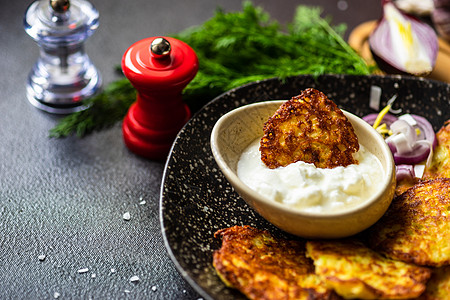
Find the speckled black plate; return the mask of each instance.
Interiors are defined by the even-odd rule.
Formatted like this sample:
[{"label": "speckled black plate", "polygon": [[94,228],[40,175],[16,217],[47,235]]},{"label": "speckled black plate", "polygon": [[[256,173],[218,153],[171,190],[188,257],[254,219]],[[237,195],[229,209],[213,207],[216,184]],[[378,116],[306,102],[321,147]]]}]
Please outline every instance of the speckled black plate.
[{"label": "speckled black plate", "polygon": [[268,229],[277,235],[284,235],[281,231],[275,228],[256,213],[234,192],[214,161],[210,148],[210,133],[217,120],[224,114],[233,109],[246,104],[274,99],[289,99],[305,88],[312,87],[322,91],[342,108],[360,116],[374,112],[369,107],[370,86],[375,85],[382,87],[382,106],[394,94],[398,95],[394,108],[402,108],[405,113],[414,113],[428,118],[436,130],[440,128],[446,119],[450,119],[449,85],[439,82],[399,76],[388,77],[372,76],[344,76],[326,75],[315,79],[310,76],[301,76],[288,79],[284,82],[274,79],[251,84],[232,90],[216,98],[198,112],[180,132],[174,144],[168,159],[162,183],[160,205],[160,214],[163,237],[170,256],[183,277],[206,299],[245,299],[242,295],[231,289],[226,288],[217,276],[212,266],[212,252],[220,247],[220,243],[212,236],[217,230],[236,225],[250,225],[263,229]]}]

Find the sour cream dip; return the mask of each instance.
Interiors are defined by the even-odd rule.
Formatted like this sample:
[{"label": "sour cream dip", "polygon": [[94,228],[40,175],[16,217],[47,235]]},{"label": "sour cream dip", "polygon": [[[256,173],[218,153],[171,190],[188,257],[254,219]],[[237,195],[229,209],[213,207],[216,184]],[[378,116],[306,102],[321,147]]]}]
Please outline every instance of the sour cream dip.
[{"label": "sour cream dip", "polygon": [[237,175],[250,188],[272,200],[301,211],[318,213],[333,212],[341,211],[360,204],[371,194],[377,192],[377,180],[383,177],[383,172],[381,164],[375,155],[360,145],[360,149],[354,156],[359,163],[350,165],[346,167],[336,167],[332,169],[317,168],[312,164],[301,161],[273,169],[268,168],[261,160],[261,154],[259,150],[260,139],[256,139],[242,154],[237,167]]}]

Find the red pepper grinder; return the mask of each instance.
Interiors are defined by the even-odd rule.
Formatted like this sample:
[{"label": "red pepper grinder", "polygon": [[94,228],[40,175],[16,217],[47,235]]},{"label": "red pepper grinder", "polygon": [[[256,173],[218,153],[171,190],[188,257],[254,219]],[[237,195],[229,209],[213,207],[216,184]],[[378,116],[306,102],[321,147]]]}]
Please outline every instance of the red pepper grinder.
[{"label": "red pepper grinder", "polygon": [[191,113],[188,107],[182,100],[182,90],[195,76],[198,70],[198,59],[192,48],[182,41],[168,37],[150,37],[137,42],[130,46],[124,54],[122,60],[122,69],[125,75],[137,91],[137,100],[131,106],[123,122],[122,130],[125,144],[134,153],[150,159],[165,159],[178,132],[191,117]]}]

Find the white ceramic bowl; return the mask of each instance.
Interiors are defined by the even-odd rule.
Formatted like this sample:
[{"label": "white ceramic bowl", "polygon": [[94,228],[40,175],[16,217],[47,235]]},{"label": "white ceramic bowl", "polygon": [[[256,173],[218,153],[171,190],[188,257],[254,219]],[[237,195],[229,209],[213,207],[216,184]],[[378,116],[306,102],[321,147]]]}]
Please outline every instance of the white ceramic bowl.
[{"label": "white ceramic bowl", "polygon": [[379,190],[359,205],[340,212],[313,213],[296,210],[274,201],[254,191],[240,180],[237,175],[237,164],[241,154],[249,145],[252,141],[263,136],[263,125],[285,100],[260,102],[240,107],[226,114],[219,119],[212,130],[211,139],[211,147],[213,155],[218,165],[225,176],[239,195],[264,218],[281,229],[292,234],[309,238],[337,238],[349,236],[360,232],[374,224],[386,211],[393,198],[396,183],[394,162],[391,152],[379,133],[364,121],[353,114],[343,111],[346,116],[353,126],[360,143],[380,160],[383,171],[379,179]]}]

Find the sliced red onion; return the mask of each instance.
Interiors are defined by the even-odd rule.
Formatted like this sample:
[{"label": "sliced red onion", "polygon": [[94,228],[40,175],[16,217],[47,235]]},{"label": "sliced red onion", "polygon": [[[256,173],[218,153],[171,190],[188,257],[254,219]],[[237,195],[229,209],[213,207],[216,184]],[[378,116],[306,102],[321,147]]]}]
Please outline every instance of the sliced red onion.
[{"label": "sliced red onion", "polygon": [[417,139],[417,135],[414,128],[405,121],[403,120],[398,120],[391,124],[390,128],[394,135],[389,136],[386,140],[387,143],[394,146],[396,150],[393,154],[404,155],[413,152]]},{"label": "sliced red onion", "polygon": [[419,137],[417,135],[414,127],[404,120],[398,120],[390,125],[393,132],[393,135],[387,138],[386,140],[393,154],[395,165],[404,164],[408,164],[415,165],[427,159],[427,165],[430,165],[433,149],[437,143],[433,129],[430,123],[425,118],[414,115],[410,115],[414,118],[421,133]]},{"label": "sliced red onion", "polygon": [[416,143],[419,145],[423,145],[427,146],[429,150],[429,154],[426,161],[426,165],[428,168],[431,164],[432,159],[433,155],[433,152],[434,148],[432,142],[431,142],[427,140],[421,140]]},{"label": "sliced red onion", "polygon": [[417,123],[418,124],[413,127],[420,129],[420,133],[417,138],[419,140],[425,140],[430,141],[434,149],[437,145],[437,141],[433,127],[429,121],[425,118],[424,117],[413,114],[411,114],[411,115]]},{"label": "sliced red onion", "polygon": [[396,177],[397,181],[404,180],[402,179],[407,179],[422,178],[425,169],[425,165],[419,164],[414,165],[404,164],[399,164],[401,165],[396,165]]},{"label": "sliced red onion", "polygon": [[[391,114],[387,113],[387,114],[383,116],[382,123],[386,123],[386,124],[389,128],[391,124],[398,120],[399,119],[395,116]],[[373,125],[378,115],[377,113],[373,113],[365,116],[362,119],[364,120],[371,125]]]},{"label": "sliced red onion", "polygon": [[395,153],[396,152],[396,148],[395,145],[387,143],[391,152],[391,153]]},{"label": "sliced red onion", "polygon": [[412,152],[405,154],[403,154],[393,153],[394,161],[396,165],[403,164],[417,164],[427,159],[430,153],[430,147],[421,144],[416,146]]},{"label": "sliced red onion", "polygon": [[[433,153],[433,149],[437,146],[437,140],[432,125],[424,118],[420,116],[411,114],[403,115],[398,118],[395,116],[388,113],[383,116],[382,123],[385,123],[393,133],[393,135],[389,136],[386,141],[393,155],[394,161],[396,165],[400,165],[404,164],[409,165],[414,165],[426,160],[426,165],[430,164]],[[374,113],[365,116],[361,118],[371,125],[373,125],[379,114]],[[416,130],[419,129],[420,133],[418,136]]]},{"label": "sliced red onion", "polygon": [[386,139],[386,141],[391,149],[395,149],[392,154],[402,155],[411,153],[413,150],[415,145],[415,141],[413,141],[404,133],[398,133],[396,134],[391,136]]},{"label": "sliced red onion", "polygon": [[400,116],[399,115],[399,120],[403,120],[405,121],[412,126],[416,126],[417,125],[417,121],[413,118],[411,114],[405,114]]},{"label": "sliced red onion", "polygon": [[412,165],[397,165],[396,168],[396,177],[397,181],[399,181],[405,179],[412,179],[415,177],[414,168]]},{"label": "sliced red onion", "polygon": [[438,51],[438,43],[437,36],[432,27],[416,18],[402,12],[395,6],[391,0],[382,0],[383,10],[383,15],[377,26],[369,38],[369,43],[372,54],[380,69],[388,73],[394,73],[418,75],[424,75],[430,73],[434,67]]},{"label": "sliced red onion", "polygon": [[422,178],[425,171],[425,165],[420,164],[416,164],[415,166],[414,164],[414,176],[418,178]]}]

